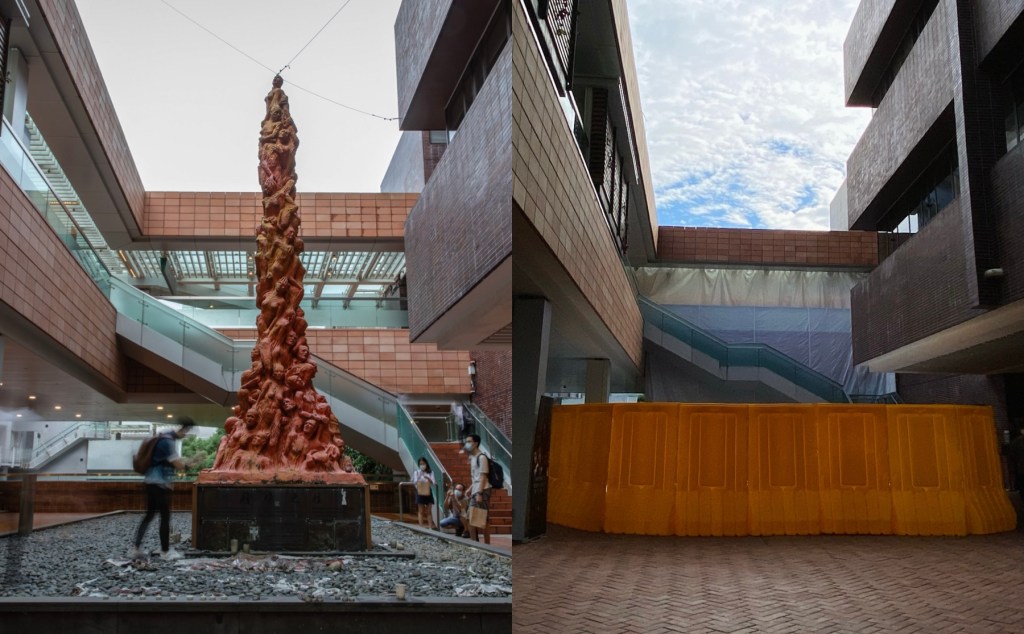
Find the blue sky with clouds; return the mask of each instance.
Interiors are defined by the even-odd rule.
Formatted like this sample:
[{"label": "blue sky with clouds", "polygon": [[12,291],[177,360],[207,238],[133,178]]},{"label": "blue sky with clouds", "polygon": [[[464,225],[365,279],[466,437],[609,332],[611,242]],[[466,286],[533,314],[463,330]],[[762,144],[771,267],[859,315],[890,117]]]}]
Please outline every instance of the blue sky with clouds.
[{"label": "blue sky with clouds", "polygon": [[845,175],[845,161],[870,118],[869,109],[843,107],[842,45],[859,0],[629,0],[628,6],[636,55],[659,221],[663,225],[796,229],[828,229],[828,206]]}]

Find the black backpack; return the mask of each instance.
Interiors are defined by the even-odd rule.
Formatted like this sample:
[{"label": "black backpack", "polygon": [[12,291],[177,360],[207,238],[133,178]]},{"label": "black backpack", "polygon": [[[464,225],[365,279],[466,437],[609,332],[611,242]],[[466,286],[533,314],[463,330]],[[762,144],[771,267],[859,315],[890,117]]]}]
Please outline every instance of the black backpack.
[{"label": "black backpack", "polygon": [[488,455],[481,452],[482,455],[488,458],[489,465],[488,476],[489,484],[492,489],[503,489],[505,485],[505,480],[502,466],[496,462]]}]

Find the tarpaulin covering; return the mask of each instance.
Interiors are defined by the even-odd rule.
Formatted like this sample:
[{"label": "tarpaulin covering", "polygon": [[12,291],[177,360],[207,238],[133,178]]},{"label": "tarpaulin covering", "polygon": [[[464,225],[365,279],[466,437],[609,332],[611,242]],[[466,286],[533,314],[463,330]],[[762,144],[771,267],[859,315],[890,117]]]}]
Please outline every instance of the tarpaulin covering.
[{"label": "tarpaulin covering", "polygon": [[648,268],[636,269],[639,292],[698,327],[729,343],[761,343],[771,347],[842,385],[849,395],[879,395],[895,391],[895,375],[874,373],[852,365],[850,290],[865,274],[853,272],[683,268]]}]

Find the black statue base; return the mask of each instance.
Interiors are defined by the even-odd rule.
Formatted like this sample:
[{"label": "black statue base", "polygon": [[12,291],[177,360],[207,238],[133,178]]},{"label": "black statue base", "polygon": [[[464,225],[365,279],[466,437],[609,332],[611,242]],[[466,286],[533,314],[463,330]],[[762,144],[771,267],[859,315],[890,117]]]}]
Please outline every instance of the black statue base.
[{"label": "black statue base", "polygon": [[369,489],[366,484],[256,484],[196,483],[193,497],[192,547],[198,550],[225,552],[231,551],[233,539],[240,552],[247,543],[251,551],[274,552],[348,552],[371,550]]}]

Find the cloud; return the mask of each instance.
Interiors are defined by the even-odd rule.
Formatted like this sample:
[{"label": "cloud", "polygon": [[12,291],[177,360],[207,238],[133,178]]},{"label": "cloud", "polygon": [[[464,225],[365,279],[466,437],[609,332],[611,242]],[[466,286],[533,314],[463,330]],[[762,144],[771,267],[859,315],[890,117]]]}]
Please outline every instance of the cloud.
[{"label": "cloud", "polygon": [[845,161],[870,118],[869,110],[844,108],[842,46],[858,0],[765,0],[758,3],[735,0],[630,0],[629,7],[660,224],[802,229],[828,229],[828,205],[845,176]]}]

